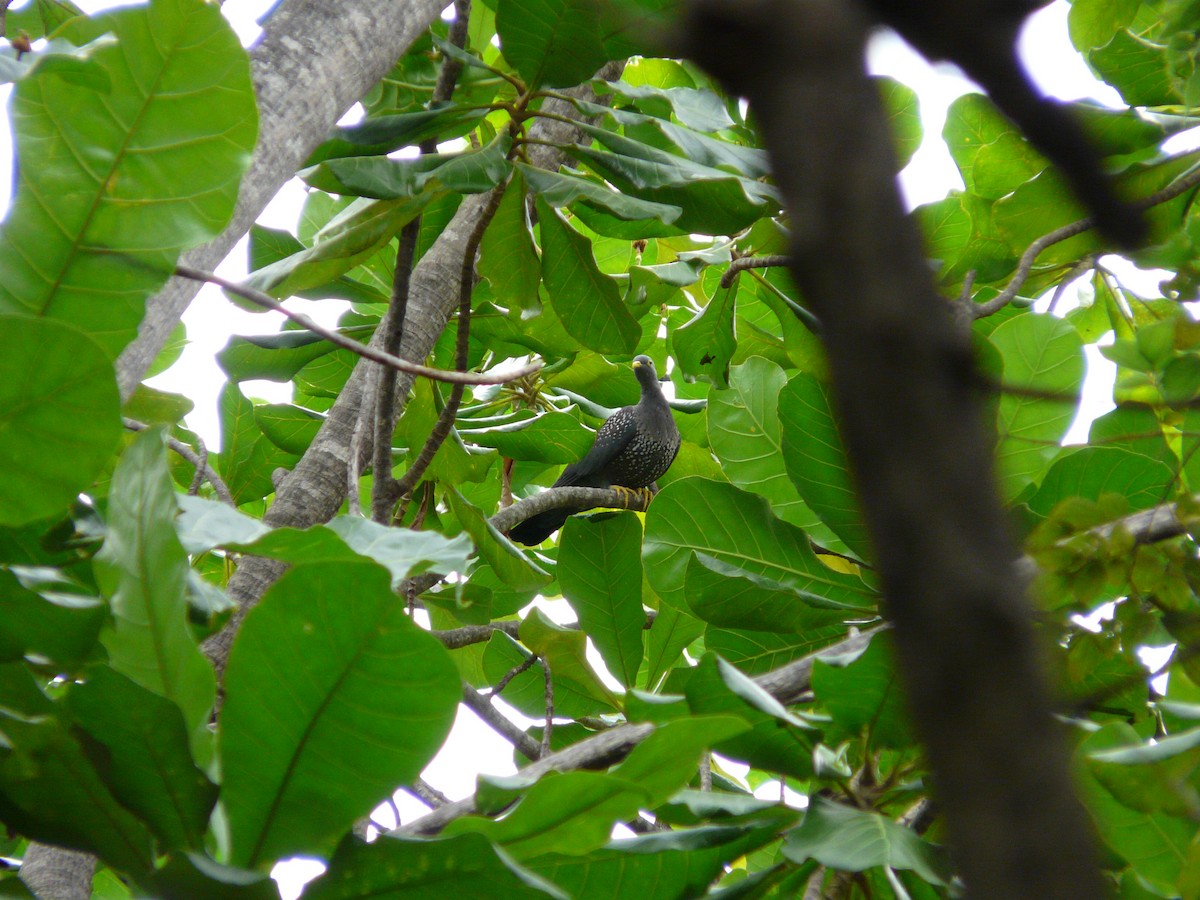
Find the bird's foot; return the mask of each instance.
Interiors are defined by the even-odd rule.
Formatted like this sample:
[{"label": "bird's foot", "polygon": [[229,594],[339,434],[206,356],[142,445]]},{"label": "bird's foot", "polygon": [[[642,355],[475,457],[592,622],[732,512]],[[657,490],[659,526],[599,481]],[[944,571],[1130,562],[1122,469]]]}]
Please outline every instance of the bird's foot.
[{"label": "bird's foot", "polygon": [[644,509],[650,502],[653,497],[653,491],[644,487],[635,489],[622,486],[615,485],[610,488],[621,495],[624,501],[624,508],[628,509],[633,507],[635,504],[639,507]]}]

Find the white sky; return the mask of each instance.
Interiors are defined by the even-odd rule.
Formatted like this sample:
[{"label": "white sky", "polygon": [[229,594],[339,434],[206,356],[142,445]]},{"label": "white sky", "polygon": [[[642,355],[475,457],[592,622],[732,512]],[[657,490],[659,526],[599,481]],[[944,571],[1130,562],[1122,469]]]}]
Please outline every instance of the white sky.
[{"label": "white sky", "polygon": [[[901,176],[901,185],[910,206],[935,200],[963,185],[940,137],[948,104],[971,87],[951,66],[931,66],[893,36],[882,34],[873,39],[868,57],[873,72],[892,75],[918,91],[925,128],[925,142]],[[279,328],[276,314],[250,314],[230,304],[216,288],[205,287],[184,317],[191,342],[182,361],[151,384],[188,395],[197,405],[186,421],[214,450],[220,445],[215,401],[224,379],[213,358],[232,334],[273,333]],[[1021,43],[1024,58],[1042,89],[1065,100],[1089,97],[1119,105],[1114,91],[1096,80],[1069,44],[1066,27],[1067,4],[1060,0],[1033,17]],[[424,773],[425,779],[455,800],[474,793],[476,773],[506,774],[514,771],[509,745],[462,708],[449,744]],[[1089,383],[1085,408],[1072,431],[1071,439],[1086,439],[1086,428],[1091,419],[1111,407],[1112,366],[1089,347]],[[303,198],[303,187],[293,181],[267,209],[258,222],[276,228],[294,229]],[[270,6],[271,0],[229,0],[222,8],[246,45],[259,33],[254,19]],[[297,896],[302,882],[319,874],[319,864],[296,862],[279,871],[285,898]],[[345,305],[339,302],[288,302],[325,323],[332,323]],[[242,385],[248,394],[277,402],[289,400],[288,386],[257,382]],[[244,277],[246,252],[243,241],[218,270],[234,279]],[[12,170],[8,128],[0,129],[0,172]],[[403,819],[408,820],[425,812],[424,806],[397,793]],[[119,5],[103,0],[75,0],[87,12]],[[0,175],[0,211],[8,207],[9,179]],[[1158,279],[1153,276],[1142,289],[1151,294]],[[776,797],[778,787],[766,786],[762,793]],[[390,816],[381,806],[379,818],[386,822]],[[4,86],[2,95],[6,112],[8,88]]]}]

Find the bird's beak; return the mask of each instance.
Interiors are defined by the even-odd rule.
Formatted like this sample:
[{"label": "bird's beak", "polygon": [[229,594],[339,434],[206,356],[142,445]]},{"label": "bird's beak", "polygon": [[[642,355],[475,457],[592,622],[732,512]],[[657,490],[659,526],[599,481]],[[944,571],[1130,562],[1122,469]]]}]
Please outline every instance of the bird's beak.
[{"label": "bird's beak", "polygon": [[639,361],[636,360],[632,362],[632,368],[636,369],[640,368],[643,364]]}]

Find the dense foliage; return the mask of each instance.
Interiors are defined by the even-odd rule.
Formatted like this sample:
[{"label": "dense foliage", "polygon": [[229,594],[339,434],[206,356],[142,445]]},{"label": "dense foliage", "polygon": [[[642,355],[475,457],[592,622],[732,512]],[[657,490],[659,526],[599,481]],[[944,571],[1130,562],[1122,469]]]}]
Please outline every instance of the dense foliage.
[{"label": "dense foliage", "polygon": [[[406,225],[419,263],[467,196],[494,191],[472,288],[467,369],[499,374],[537,358],[545,367],[512,383],[468,388],[450,433],[393,523],[371,521],[373,473],[362,470],[359,498],[329,523],[301,530],[263,524],[278,481],[308,450],[360,358],[291,323],[273,337],[233,338],[222,353],[221,449],[204,460],[184,421],[191,401],[143,386],[122,403],[112,367],[179,255],[225,228],[257,135],[248,57],[213,4],[163,0],[87,18],[66,3],[38,0],[7,14],[7,36],[49,37],[31,53],[3,52],[18,159],[17,191],[0,237],[0,817],[9,829],[2,853],[20,859],[29,839],[95,854],[97,897],[276,897],[271,865],[300,853],[330,864],[304,897],[477,895],[610,897],[791,896],[818,874],[830,896],[939,897],[956,892],[922,754],[907,724],[862,524],[827,388],[819,326],[783,268],[732,265],[786,252],[787,223],[751,116],[691,63],[645,55],[570,95],[607,62],[654,51],[635,39],[661,28],[581,0],[475,0],[461,49],[440,20],[362,101],[366,119],[331,135],[299,173],[311,189],[296,233],[252,228],[250,287],[273,296],[350,300],[339,333],[367,343],[390,303]],[[980,383],[991,386],[1000,488],[1038,576],[1033,589],[1084,797],[1122,897],[1170,897],[1200,894],[1200,684],[1194,494],[1200,487],[1200,330],[1185,303],[1197,295],[1200,223],[1189,188],[1151,208],[1152,239],[1132,260],[1168,270],[1160,296],[1140,297],[1122,284],[1088,230],[1044,248],[1026,277],[1017,263],[1034,240],[1085,215],[1039,153],[978,93],[954,101],[942,135],[965,187],[915,211],[948,303],[994,303],[972,318]],[[1200,156],[1163,150],[1168,137],[1196,125],[1198,18],[1190,3],[1075,0],[1070,19],[1076,47],[1130,108],[1077,107],[1128,197],[1145,198],[1189,175]],[[531,496],[586,451],[601,420],[639,395],[627,362],[641,352],[668,373],[683,448],[649,508],[576,517],[543,547],[525,552],[488,521],[510,499]],[[466,683],[535,721],[521,750],[581,750],[570,771],[480,782],[473,813],[364,844],[350,829],[395,790],[412,788],[446,739]],[[228,579],[247,555],[291,566],[244,619],[219,685],[199,644],[229,621]],[[449,386],[420,378],[402,408],[391,451],[396,478],[415,462],[449,399]],[[1116,409],[1095,421],[1087,445],[1059,446],[1078,409],[1087,344],[1117,363]],[[880,77],[902,167],[923,138],[913,90]],[[583,123],[553,171],[532,164],[536,123],[570,107]],[[1174,644],[1164,696],[1150,689],[1138,648]],[[1185,533],[1147,535],[1132,514],[1174,501]],[[292,403],[256,403],[239,385],[254,378],[291,383]],[[587,744],[624,723],[648,723],[609,755],[587,756]],[[457,316],[432,350],[430,365],[456,369]],[[445,60],[463,65],[451,101],[431,99]],[[1033,301],[1061,290],[1080,299],[1062,316]],[[790,805],[753,797],[769,783],[789,788]],[[576,626],[554,624],[544,604],[569,604]],[[590,641],[611,677],[602,680],[585,652]],[[171,366],[182,335],[155,366]],[[620,821],[639,834],[613,841]]]}]

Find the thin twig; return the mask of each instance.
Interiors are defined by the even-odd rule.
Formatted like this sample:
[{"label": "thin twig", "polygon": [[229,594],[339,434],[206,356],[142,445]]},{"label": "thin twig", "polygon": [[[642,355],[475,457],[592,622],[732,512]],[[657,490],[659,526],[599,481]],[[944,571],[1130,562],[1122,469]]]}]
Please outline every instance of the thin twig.
[{"label": "thin twig", "polygon": [[[393,504],[395,480],[392,474],[392,443],[396,422],[396,375],[390,367],[380,366],[376,371],[375,432],[373,454],[372,519],[381,524],[387,524]],[[381,346],[385,353],[399,355],[407,311],[410,283],[421,219],[417,217],[400,230],[389,309],[383,323],[384,333]]]},{"label": "thin twig", "polygon": [[207,447],[202,437],[196,434],[197,446],[197,462],[193,479],[188,488],[187,493],[190,496],[197,496],[201,487],[206,479],[205,474],[205,469],[207,469],[208,452]]},{"label": "thin twig", "polygon": [[492,705],[489,700],[464,682],[463,687],[463,703],[488,725],[526,757],[532,760],[540,759],[542,755],[540,745],[527,733],[511,721]]},{"label": "thin twig", "polygon": [[[1087,217],[1058,228],[1037,239],[1030,244],[1020,258],[1016,271],[1006,288],[992,300],[971,306],[972,317],[976,319],[994,314],[1011,302],[1022,288],[1032,271],[1035,260],[1042,251],[1053,245],[1094,228],[1095,222],[1093,218]],[[1133,203],[1134,208],[1146,210],[1180,196],[1200,184],[1200,165],[1180,177],[1163,189]]]},{"label": "thin twig", "polygon": [[513,667],[500,678],[492,688],[490,692],[487,696],[489,703],[502,692],[514,678],[531,668],[539,661],[537,655],[530,655],[521,662],[517,666]]},{"label": "thin twig", "polygon": [[[475,279],[475,257],[487,227],[490,223],[510,182],[506,181],[493,190],[465,245],[460,272],[459,303],[455,364],[458,371],[465,371],[469,360],[469,336],[472,296]],[[456,382],[452,387],[450,395],[432,431],[411,467],[393,487],[392,500],[405,503],[452,429],[464,391],[464,383]],[[403,507],[398,515],[403,517]]]},{"label": "thin twig", "polygon": [[545,720],[541,743],[541,756],[543,757],[549,754],[551,749],[551,739],[553,728],[554,706],[554,691],[550,664],[545,657],[540,657],[544,678]]},{"label": "thin twig", "polygon": [[451,802],[447,796],[419,777],[414,780],[409,790],[434,810]]},{"label": "thin twig", "polygon": [[210,272],[180,265],[175,267],[174,274],[183,278],[215,284],[252,303],[277,312],[338,347],[412,375],[452,384],[473,385],[504,384],[532,374],[542,368],[540,363],[527,364],[507,374],[494,374],[455,372],[429,367],[399,358],[325,328],[303,314],[292,311],[265,293],[243,286]]},{"label": "thin twig", "polygon": [[[166,441],[168,447],[195,467],[212,486],[219,500],[232,506],[236,505],[229,489],[221,477],[212,467],[208,465],[206,455],[203,459],[187,444],[168,435]],[[128,418],[122,418],[123,424],[126,429],[133,431],[143,431],[153,426]]]}]

